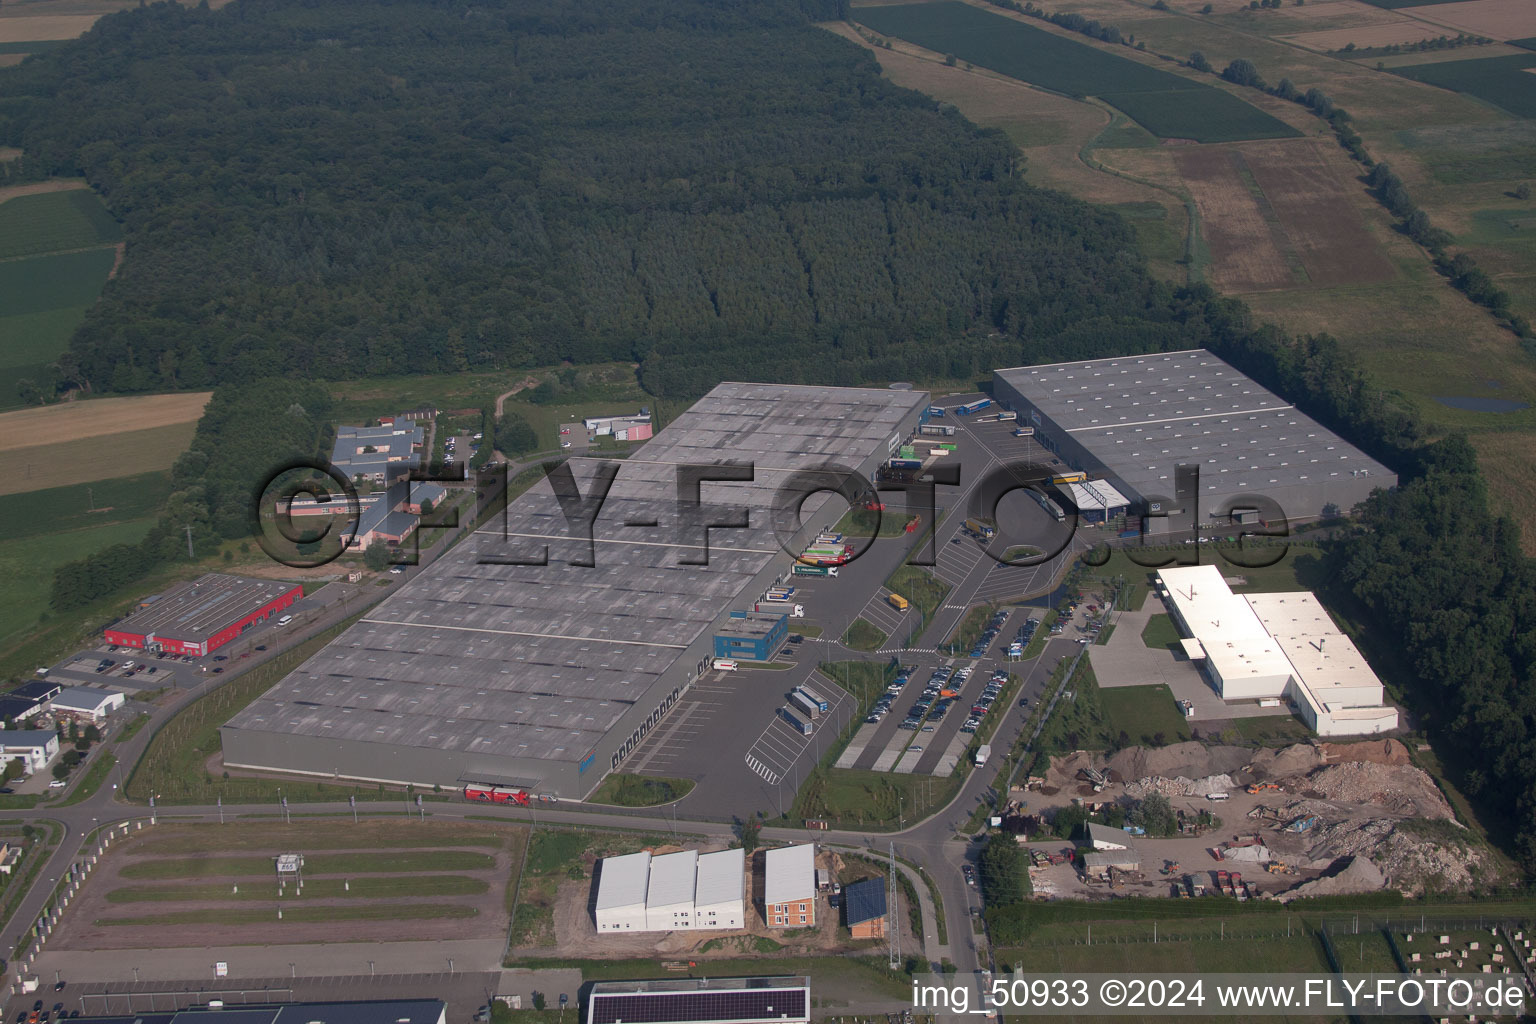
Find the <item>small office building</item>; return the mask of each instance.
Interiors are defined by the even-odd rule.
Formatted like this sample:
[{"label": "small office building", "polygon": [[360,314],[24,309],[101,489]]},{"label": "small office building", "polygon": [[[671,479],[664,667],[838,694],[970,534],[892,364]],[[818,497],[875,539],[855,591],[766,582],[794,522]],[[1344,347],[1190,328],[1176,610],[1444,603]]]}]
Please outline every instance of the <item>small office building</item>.
[{"label": "small office building", "polygon": [[694,920],[694,900],[698,861],[698,852],[690,850],[651,858],[645,903],[647,931],[673,931],[693,928]]},{"label": "small office building", "polygon": [[26,773],[33,774],[47,767],[59,753],[59,742],[57,733],[51,730],[0,730],[0,761],[20,760]]},{"label": "small office building", "polygon": [[714,653],[717,658],[765,662],[771,660],[785,642],[788,632],[788,617],[783,613],[732,611],[714,635]]},{"label": "small office building", "polygon": [[816,883],[814,862],[815,854],[814,843],[767,850],[765,856],[764,910],[766,923],[771,927],[811,927],[815,926]]},{"label": "small office building", "polygon": [[847,885],[843,892],[846,920],[853,939],[877,939],[886,937],[888,916],[887,883],[884,878],[872,878]]},{"label": "small office building", "polygon": [[647,930],[646,902],[651,856],[648,851],[635,854],[605,858],[600,863],[597,900],[595,910],[596,925],[599,933]]}]

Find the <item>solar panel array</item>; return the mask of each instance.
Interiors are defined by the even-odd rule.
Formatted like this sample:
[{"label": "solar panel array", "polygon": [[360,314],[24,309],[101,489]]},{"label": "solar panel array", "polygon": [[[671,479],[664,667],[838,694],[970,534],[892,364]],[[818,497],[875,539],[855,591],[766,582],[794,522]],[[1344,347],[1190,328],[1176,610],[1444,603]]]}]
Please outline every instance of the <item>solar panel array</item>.
[{"label": "solar panel array", "polygon": [[802,988],[714,992],[684,992],[629,994],[596,994],[592,996],[589,1024],[665,1024],[669,1022],[714,1022],[805,1020],[807,1016],[807,991]]}]

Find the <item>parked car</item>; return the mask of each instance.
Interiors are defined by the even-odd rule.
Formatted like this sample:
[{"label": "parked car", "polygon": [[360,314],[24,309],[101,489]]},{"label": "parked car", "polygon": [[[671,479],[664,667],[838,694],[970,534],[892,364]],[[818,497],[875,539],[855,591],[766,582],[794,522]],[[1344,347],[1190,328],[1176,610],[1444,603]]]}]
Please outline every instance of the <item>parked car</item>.
[{"label": "parked car", "polygon": [[49,782],[49,789],[63,789],[68,784],[63,780],[56,779]]}]

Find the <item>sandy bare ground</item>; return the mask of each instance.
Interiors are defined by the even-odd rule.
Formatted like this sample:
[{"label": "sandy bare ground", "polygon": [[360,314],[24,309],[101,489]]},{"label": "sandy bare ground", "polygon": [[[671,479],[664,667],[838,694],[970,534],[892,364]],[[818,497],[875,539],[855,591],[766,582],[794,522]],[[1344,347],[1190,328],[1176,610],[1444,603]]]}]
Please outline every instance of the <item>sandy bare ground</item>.
[{"label": "sandy bare ground", "polygon": [[89,29],[97,19],[99,15],[25,15],[13,17],[0,18],[0,43],[10,43],[68,39],[77,37]]},{"label": "sandy bare ground", "polygon": [[1402,9],[1399,14],[1455,30],[1502,40],[1536,37],[1536,5],[1529,0],[1463,0],[1463,2],[1446,3]]},{"label": "sandy bare ground", "polygon": [[24,448],[44,444],[53,444],[106,435],[193,422],[199,419],[212,393],[208,391],[165,395],[101,399],[61,404],[0,414],[0,451]]},{"label": "sandy bare ground", "polygon": [[[155,881],[120,876],[127,866],[178,855],[172,832],[146,830],[108,854],[69,907],[49,946],[61,950],[147,949],[285,943],[421,941],[504,937],[508,922],[504,889],[515,867],[507,847],[471,846],[462,848],[494,855],[494,866],[485,870],[452,872],[487,882],[488,890],[480,894],[378,899],[315,899],[285,895],[285,907],[409,905],[468,906],[478,911],[470,917],[368,920],[278,921],[275,891],[271,901],[231,898],[217,901],[179,900],[119,903],[108,902],[107,893],[122,887],[162,886],[170,890],[183,883],[177,880]],[[235,908],[242,909],[271,907],[272,920],[258,923],[181,923],[174,925],[111,925],[97,922],[118,918]],[[296,851],[295,840],[286,837],[264,843],[256,842],[221,851],[218,855],[267,856]],[[247,895],[256,887],[274,889],[271,875],[260,877],[199,877],[194,884],[239,885]],[[440,852],[447,847],[412,848],[388,846],[387,853]],[[307,879],[340,878],[306,871]],[[272,825],[272,833],[283,833],[283,825]],[[315,853],[349,852],[326,849]]]}]

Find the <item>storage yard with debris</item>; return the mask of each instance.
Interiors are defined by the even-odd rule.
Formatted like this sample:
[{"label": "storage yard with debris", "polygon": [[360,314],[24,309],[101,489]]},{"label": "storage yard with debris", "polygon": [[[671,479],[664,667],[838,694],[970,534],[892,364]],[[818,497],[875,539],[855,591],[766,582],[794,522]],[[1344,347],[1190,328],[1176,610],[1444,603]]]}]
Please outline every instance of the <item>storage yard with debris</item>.
[{"label": "storage yard with debris", "polygon": [[[1185,743],[1159,748],[1130,747],[1110,755],[1081,751],[1053,759],[1045,776],[1012,793],[1011,811],[1002,826],[1028,845],[1035,895],[1051,899],[1140,894],[1184,898],[1208,893],[1286,901],[1303,897],[1359,893],[1391,888],[1410,894],[1466,892],[1499,879],[1500,861],[1485,844],[1456,821],[1451,807],[1430,776],[1410,762],[1408,749],[1394,739],[1347,744],[1315,743],[1266,750]],[[1153,792],[1167,797],[1180,822],[1179,834],[1167,838],[1125,833],[1122,852],[1105,855],[1100,838],[1117,830],[1100,830],[1092,844],[1101,850],[1072,858],[1073,848],[1091,845],[1081,838],[1062,839],[1048,831],[1057,812],[1079,803],[1093,813],[1131,808]]]}]

